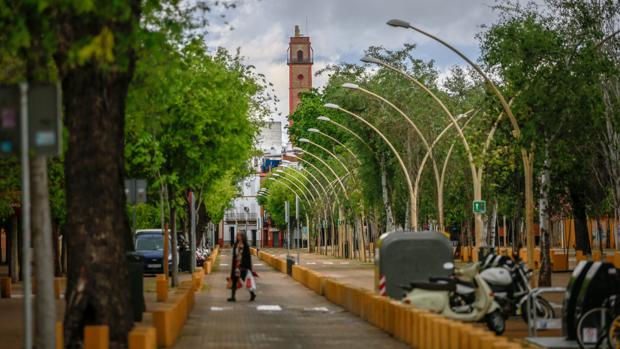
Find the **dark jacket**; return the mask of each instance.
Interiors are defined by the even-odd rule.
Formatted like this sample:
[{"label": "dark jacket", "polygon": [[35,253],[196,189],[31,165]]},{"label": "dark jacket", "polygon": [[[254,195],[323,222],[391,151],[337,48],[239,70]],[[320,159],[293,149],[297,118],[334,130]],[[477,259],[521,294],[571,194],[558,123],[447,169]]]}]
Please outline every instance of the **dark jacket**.
[{"label": "dark jacket", "polygon": [[[250,250],[248,244],[245,244],[240,257],[240,273],[241,279],[245,279],[248,270],[252,270],[252,266],[251,255]],[[231,278],[235,278],[235,270],[237,265],[237,261],[239,257],[237,254],[237,250],[238,242],[233,245],[233,256],[231,272]]]}]

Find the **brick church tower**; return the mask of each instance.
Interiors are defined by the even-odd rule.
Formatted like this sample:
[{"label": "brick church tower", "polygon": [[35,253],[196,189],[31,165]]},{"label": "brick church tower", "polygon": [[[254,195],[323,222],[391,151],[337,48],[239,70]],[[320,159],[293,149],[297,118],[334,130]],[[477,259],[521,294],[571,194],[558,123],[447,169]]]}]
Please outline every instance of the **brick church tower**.
[{"label": "brick church tower", "polygon": [[313,52],[310,41],[310,37],[302,36],[298,24],[295,27],[295,35],[290,38],[287,61],[289,68],[289,115],[293,113],[300,102],[300,93],[310,90],[312,87],[312,76]]}]

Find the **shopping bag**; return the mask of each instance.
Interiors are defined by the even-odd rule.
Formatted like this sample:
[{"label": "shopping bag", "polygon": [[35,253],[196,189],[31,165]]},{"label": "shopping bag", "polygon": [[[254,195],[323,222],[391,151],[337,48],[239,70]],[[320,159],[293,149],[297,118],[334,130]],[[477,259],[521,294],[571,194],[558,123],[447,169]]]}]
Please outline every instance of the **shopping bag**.
[{"label": "shopping bag", "polygon": [[[232,279],[229,277],[227,277],[226,280],[227,280],[227,284],[226,288],[228,289],[232,289]],[[243,286],[240,280],[238,279],[236,287],[236,289],[239,289],[243,287]]]},{"label": "shopping bag", "polygon": [[248,271],[245,282],[246,285],[245,285],[247,289],[253,291],[256,289],[256,285],[253,273]]}]

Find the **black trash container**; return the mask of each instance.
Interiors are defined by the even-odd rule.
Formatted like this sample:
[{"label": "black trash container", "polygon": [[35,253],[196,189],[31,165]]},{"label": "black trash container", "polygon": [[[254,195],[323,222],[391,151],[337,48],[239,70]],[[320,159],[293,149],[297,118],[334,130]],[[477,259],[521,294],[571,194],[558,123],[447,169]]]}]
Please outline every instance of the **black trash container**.
[{"label": "black trash container", "polygon": [[180,271],[188,271],[190,270],[191,262],[191,251],[189,250],[183,250],[179,251],[179,264],[178,266]]},{"label": "black trash container", "polygon": [[292,256],[287,256],[287,274],[290,276],[292,276],[292,268],[295,263],[295,258]]},{"label": "black trash container", "polygon": [[129,252],[127,255],[127,261],[129,278],[128,291],[130,294],[130,298],[132,306],[134,323],[142,321],[142,315],[145,310],[145,303],[143,294],[143,273],[144,263],[141,256],[134,252]]}]

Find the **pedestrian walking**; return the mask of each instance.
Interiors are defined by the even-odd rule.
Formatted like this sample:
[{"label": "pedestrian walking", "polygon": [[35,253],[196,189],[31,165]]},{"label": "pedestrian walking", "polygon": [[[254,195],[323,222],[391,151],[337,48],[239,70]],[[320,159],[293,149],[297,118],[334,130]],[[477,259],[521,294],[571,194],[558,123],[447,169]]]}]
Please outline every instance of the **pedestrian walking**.
[{"label": "pedestrian walking", "polygon": [[256,288],[255,275],[252,269],[251,255],[246,235],[240,232],[236,236],[236,240],[233,246],[232,261],[232,268],[229,280],[229,283],[231,291],[231,297],[226,300],[232,303],[236,301],[235,295],[237,288],[246,287],[250,294],[250,301],[254,301],[256,297]]}]

